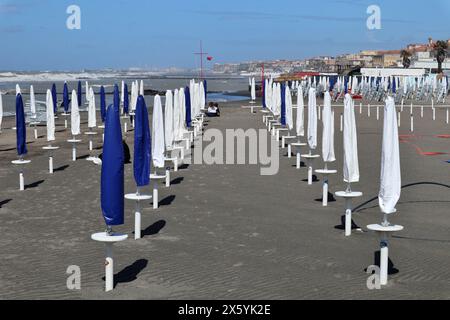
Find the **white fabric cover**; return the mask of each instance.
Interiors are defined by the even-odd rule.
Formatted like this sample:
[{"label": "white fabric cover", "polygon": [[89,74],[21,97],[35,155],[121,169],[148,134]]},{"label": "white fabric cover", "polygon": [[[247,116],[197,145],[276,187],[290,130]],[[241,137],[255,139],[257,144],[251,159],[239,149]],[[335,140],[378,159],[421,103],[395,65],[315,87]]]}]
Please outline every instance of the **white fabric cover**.
[{"label": "white fabric cover", "polygon": [[46,99],[46,114],[47,126],[46,124],[47,132],[47,140],[48,142],[55,141],[55,125],[54,106],[53,101],[52,94],[50,90],[47,90]]},{"label": "white fabric cover", "polygon": [[333,162],[337,159],[335,158],[334,141],[334,111],[331,106],[331,95],[327,90],[324,95],[324,105],[322,117],[323,125],[322,148],[322,154],[324,162]]},{"label": "white fabric cover", "polygon": [[309,148],[314,151],[317,147],[317,110],[316,95],[316,91],[313,87],[309,90],[308,97],[308,140]]},{"label": "white fabric cover", "polygon": [[384,113],[383,142],[382,148],[381,171],[379,201],[379,205],[383,213],[388,214],[394,213],[396,205],[400,198],[401,192],[401,172],[400,161],[399,142],[397,116],[396,113],[395,102],[393,98],[389,96],[386,101]]},{"label": "white fabric cover", "polygon": [[173,127],[174,137],[174,141],[180,141],[181,139],[180,126],[180,117],[181,119],[180,112],[181,112],[179,104],[179,91],[177,88],[174,92],[173,103],[173,121],[174,129]]},{"label": "white fabric cover", "polygon": [[21,90],[19,84],[16,84],[16,96],[19,94],[21,94]]},{"label": "white fabric cover", "polygon": [[89,95],[88,114],[88,128],[94,128],[97,126],[96,121],[96,113],[95,94],[93,88],[91,87],[89,91]]},{"label": "white fabric cover", "polygon": [[71,110],[71,131],[73,136],[81,135],[80,134],[80,116],[79,111],[77,94],[75,90],[72,91]]},{"label": "white fabric cover", "polygon": [[165,149],[165,140],[164,131],[163,116],[161,99],[159,95],[156,95],[154,99],[153,119],[152,120],[153,125],[152,126],[152,156],[153,164],[155,168],[164,168],[165,160],[165,155],[164,157]]},{"label": "white fabric cover", "polygon": [[36,115],[36,101],[35,99],[34,88],[32,84],[30,87],[30,107],[32,115]]},{"label": "white fabric cover", "polygon": [[174,114],[173,99],[173,95],[171,90],[166,91],[165,108],[165,121],[164,125],[165,133],[165,139],[166,149],[168,150],[172,150],[173,146],[174,136]]},{"label": "white fabric cover", "polygon": [[357,133],[355,117],[354,110],[354,104],[350,94],[346,93],[344,100],[344,123],[343,140],[344,154],[344,167],[343,171],[344,177],[344,181],[348,183],[352,183],[359,182],[360,177],[359,170],[358,154],[357,137]]},{"label": "white fabric cover", "polygon": [[296,126],[296,130],[297,136],[302,136],[302,138],[305,134],[304,123],[304,105],[303,90],[301,86],[299,86],[297,90],[297,111]]},{"label": "white fabric cover", "polygon": [[285,90],[286,112],[286,124],[289,130],[292,130],[293,128],[293,111],[292,106],[293,108],[292,102],[292,98],[291,91],[288,85],[287,85]]}]

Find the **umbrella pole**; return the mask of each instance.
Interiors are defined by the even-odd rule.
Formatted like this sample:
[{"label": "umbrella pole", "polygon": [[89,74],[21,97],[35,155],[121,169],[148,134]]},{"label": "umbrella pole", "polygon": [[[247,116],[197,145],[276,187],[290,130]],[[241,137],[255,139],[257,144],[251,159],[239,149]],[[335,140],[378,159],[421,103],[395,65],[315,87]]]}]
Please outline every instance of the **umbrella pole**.
[{"label": "umbrella pole", "polygon": [[157,184],[158,183],[154,182],[153,193],[153,208],[154,210],[158,209],[159,205],[158,194],[158,189]]},{"label": "umbrella pole", "polygon": [[166,167],[166,177],[165,184],[168,189],[170,186],[170,168],[168,167]]},{"label": "umbrella pole", "polygon": [[136,194],[138,199],[136,200],[135,217],[135,240],[137,240],[141,238],[141,220],[140,199],[139,201],[140,191],[138,186]]}]

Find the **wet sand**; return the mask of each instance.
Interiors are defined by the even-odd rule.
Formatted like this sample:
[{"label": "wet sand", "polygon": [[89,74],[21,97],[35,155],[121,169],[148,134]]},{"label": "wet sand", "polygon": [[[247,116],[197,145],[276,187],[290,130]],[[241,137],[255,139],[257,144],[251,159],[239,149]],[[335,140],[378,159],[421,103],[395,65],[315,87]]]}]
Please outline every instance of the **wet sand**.
[{"label": "wet sand", "polygon": [[[4,119],[0,142],[0,299],[450,299],[450,250],[449,188],[426,184],[405,188],[392,221],[405,227],[390,243],[390,255],[393,265],[389,285],[382,290],[367,290],[365,268],[374,264],[379,243],[376,235],[366,231],[366,225],[381,222],[377,199],[363,206],[354,214],[354,221],[364,232],[355,231],[353,237],[345,238],[340,225],[344,209],[343,201],[332,202],[324,209],[316,199],[321,198],[321,181],[310,187],[303,181],[307,176],[306,168],[295,170],[295,158],[287,159],[284,151],[280,153],[280,172],[274,176],[260,176],[260,166],[241,165],[208,166],[204,165],[188,165],[172,175],[173,185],[168,189],[160,187],[161,208],[154,211],[149,203],[143,204],[142,221],[144,239],[133,241],[134,217],[134,203],[126,202],[126,224],[116,230],[130,234],[130,239],[115,246],[115,269],[117,285],[112,293],[104,294],[104,247],[89,238],[92,233],[105,230],[100,208],[100,168],[85,160],[71,161],[71,147],[66,141],[69,137],[61,118],[57,122],[57,145],[62,148],[55,153],[55,175],[48,175],[48,157],[41,147],[47,144],[43,137],[34,143],[32,129],[28,129],[29,153],[26,158],[32,160],[25,173],[27,188],[25,192],[18,192],[18,174],[11,161],[17,159],[15,148],[15,131],[11,130],[14,118]],[[416,110],[415,136],[400,143],[403,185],[425,182],[450,183],[450,141],[436,136],[450,134],[450,126],[445,123],[445,112],[439,109],[436,121],[431,120],[431,110],[427,110],[424,119],[420,119],[420,111]],[[361,182],[354,185],[353,189],[364,192],[364,196],[354,203],[357,207],[378,195],[380,169],[382,116],[377,122],[375,110],[369,119],[365,109],[362,115],[357,113]],[[228,103],[222,107],[222,118],[210,120],[206,129],[264,128],[261,113],[253,115],[239,103]],[[335,120],[335,143],[337,162],[329,167],[338,169],[338,174],[330,179],[330,192],[346,189],[342,179],[342,135],[339,129],[339,113],[337,109]],[[68,265],[78,265],[81,269],[81,291],[69,291],[66,286]],[[131,165],[126,165],[126,192],[135,192]],[[79,149],[79,157],[88,156],[88,140],[84,137]],[[448,153],[444,155],[425,156],[418,153],[418,148],[425,152],[434,151]],[[405,121],[400,130],[400,135],[409,135],[409,121]],[[86,131],[87,113],[82,113],[82,128]],[[409,109],[405,107],[404,118],[409,120]],[[132,132],[127,139],[132,152]],[[101,147],[100,134],[94,146]],[[319,123],[319,152],[322,127]],[[41,136],[46,133],[43,127],[38,129]],[[322,162],[318,160],[315,167],[322,167]]]}]

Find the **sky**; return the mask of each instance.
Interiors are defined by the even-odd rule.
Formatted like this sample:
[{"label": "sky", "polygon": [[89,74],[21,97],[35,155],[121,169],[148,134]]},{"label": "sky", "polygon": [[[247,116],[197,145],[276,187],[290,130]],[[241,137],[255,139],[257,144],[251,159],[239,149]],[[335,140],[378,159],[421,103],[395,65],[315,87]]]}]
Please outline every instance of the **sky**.
[{"label": "sky", "polygon": [[[213,62],[205,62],[206,67],[212,67],[213,63],[282,59],[300,59],[321,55],[333,55],[356,52],[366,49],[400,49],[411,43],[425,43],[430,36],[436,39],[450,39],[450,0],[421,1],[393,0],[283,0],[208,0],[36,0],[0,0],[0,70],[67,71],[110,68],[115,69],[140,68],[148,69],[174,67],[183,68],[195,68],[199,66],[199,58],[193,54],[199,51],[200,41]],[[69,15],[65,12],[70,5],[78,5],[81,11],[81,30],[70,30],[65,26]],[[367,9],[370,5],[378,5],[381,11],[381,30],[368,30],[366,23],[368,18]]]}]

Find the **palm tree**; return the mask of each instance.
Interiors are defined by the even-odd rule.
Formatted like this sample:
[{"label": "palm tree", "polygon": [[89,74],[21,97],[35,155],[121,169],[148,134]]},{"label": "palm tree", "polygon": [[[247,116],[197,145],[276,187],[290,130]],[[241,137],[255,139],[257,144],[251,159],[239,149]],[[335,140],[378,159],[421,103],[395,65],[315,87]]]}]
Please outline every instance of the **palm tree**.
[{"label": "palm tree", "polygon": [[403,61],[402,61],[404,68],[409,68],[411,64],[411,58],[412,54],[407,50],[405,49],[401,51],[401,57]]},{"label": "palm tree", "polygon": [[447,58],[448,52],[448,45],[447,41],[439,40],[434,45],[434,54],[438,63],[438,73],[442,73],[442,65],[446,58]]}]

